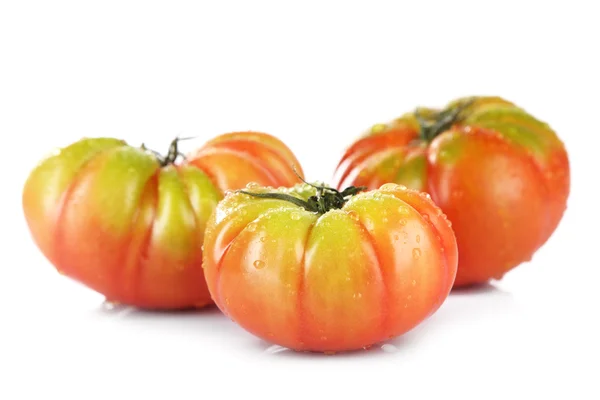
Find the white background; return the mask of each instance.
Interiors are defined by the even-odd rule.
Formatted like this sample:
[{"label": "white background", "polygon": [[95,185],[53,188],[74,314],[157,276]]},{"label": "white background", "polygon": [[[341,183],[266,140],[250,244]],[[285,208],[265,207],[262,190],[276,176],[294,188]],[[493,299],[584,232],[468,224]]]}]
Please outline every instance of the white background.
[{"label": "white background", "polygon": [[[548,393],[571,399],[599,399],[598,374],[599,239],[597,146],[600,133],[599,24],[593,1],[412,2],[281,2],[25,1],[0,1],[0,133],[2,137],[2,178],[0,296],[0,399],[130,399],[277,398],[361,398],[414,399],[434,395],[438,398],[545,398]],[[334,356],[311,356],[273,347],[249,335],[214,309],[198,313],[155,314],[125,309],[106,309],[102,297],[57,274],[33,245],[23,221],[20,199],[23,182],[36,161],[50,150],[86,136],[116,136],[136,145],[143,141],[160,150],[176,135],[199,135],[197,142],[186,142],[187,150],[218,134],[235,130],[261,130],[277,135],[296,152],[310,179],[328,180],[344,147],[364,129],[422,105],[439,106],[456,97],[477,94],[501,95],[553,125],[566,144],[572,166],[572,188],[567,214],[551,239],[532,259],[486,290],[453,294],[434,316],[405,336],[368,351]]]}]

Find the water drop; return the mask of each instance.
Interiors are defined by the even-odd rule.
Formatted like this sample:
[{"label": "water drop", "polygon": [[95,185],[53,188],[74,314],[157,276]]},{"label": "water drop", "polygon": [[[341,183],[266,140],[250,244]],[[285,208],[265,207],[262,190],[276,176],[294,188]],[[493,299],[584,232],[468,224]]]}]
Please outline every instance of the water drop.
[{"label": "water drop", "polygon": [[266,236],[265,238],[264,236],[259,238],[260,242],[263,242],[263,244],[266,240]]},{"label": "water drop", "polygon": [[382,222],[387,223],[388,222],[388,218],[387,217],[383,217],[382,220]]},{"label": "water drop", "polygon": [[424,220],[429,221],[430,219],[430,218],[429,214],[423,214],[422,216]]},{"label": "water drop", "polygon": [[420,235],[416,235],[416,242],[419,243],[420,243]]},{"label": "water drop", "polygon": [[246,230],[250,232],[254,232],[256,230],[257,226],[257,224],[256,223],[252,223],[247,226]]},{"label": "water drop", "polygon": [[325,336],[321,336],[321,338],[319,338],[323,341],[326,341],[327,339],[327,337]]},{"label": "water drop", "polygon": [[381,199],[382,195],[381,192],[377,191],[373,193],[373,198],[377,200]]},{"label": "water drop", "polygon": [[418,248],[413,248],[412,253],[413,258],[416,260],[420,258],[421,254],[421,250]]},{"label": "water drop", "polygon": [[225,298],[225,301],[226,305],[230,305],[230,299],[229,298]]},{"label": "water drop", "polygon": [[257,269],[261,269],[265,267],[266,265],[264,261],[260,260],[256,260],[253,262],[253,266]]},{"label": "water drop", "polygon": [[409,214],[409,210],[408,207],[404,206],[400,206],[398,209],[398,213],[402,215],[407,215]]},{"label": "water drop", "polygon": [[246,188],[249,189],[257,189],[261,186],[258,183],[254,182],[249,182],[248,184],[247,182]]},{"label": "water drop", "polygon": [[291,213],[290,216],[292,220],[300,220],[301,216],[299,212],[294,211],[294,212]]},{"label": "water drop", "polygon": [[243,207],[240,211],[240,214],[243,216],[247,215],[247,210],[244,208]]},{"label": "water drop", "polygon": [[401,219],[399,222],[399,223],[401,226],[405,226],[407,223],[408,222],[404,219]]},{"label": "water drop", "polygon": [[411,283],[413,285],[411,286],[416,286],[417,283],[416,280],[413,279]]},{"label": "water drop", "polygon": [[347,214],[352,220],[357,221],[358,221],[359,217],[357,213],[355,211],[351,210],[347,212]]},{"label": "water drop", "polygon": [[399,240],[399,236],[397,234],[393,235],[393,237],[394,241],[398,241]]}]

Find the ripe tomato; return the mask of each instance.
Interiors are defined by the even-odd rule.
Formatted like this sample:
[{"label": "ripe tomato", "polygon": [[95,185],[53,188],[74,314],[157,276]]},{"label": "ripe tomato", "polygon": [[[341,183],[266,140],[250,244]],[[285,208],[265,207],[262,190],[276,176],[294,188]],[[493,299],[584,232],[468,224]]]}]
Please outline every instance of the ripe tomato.
[{"label": "ripe tomato", "polygon": [[[201,307],[212,302],[205,281],[201,264],[205,223],[226,190],[232,190],[243,181],[257,180],[269,184],[285,185],[292,181],[292,164],[297,163],[285,145],[267,134],[249,132],[223,135],[208,143],[189,161],[177,162],[177,140],[173,142],[168,155],[164,157],[142,148],[133,147],[121,140],[110,138],[85,138],[62,149],[39,163],[30,174],[23,189],[22,203],[26,220],[35,243],[51,263],[63,274],[106,296],[108,300],[144,308],[166,309]],[[285,164],[284,160],[289,160],[287,169],[278,164]]]},{"label": "ripe tomato", "polygon": [[290,186],[298,183],[303,174],[300,164],[290,149],[276,137],[260,132],[250,132],[246,131],[228,133],[218,136],[207,142],[195,152],[187,156],[187,163],[202,169],[222,191],[240,189],[250,182],[276,187],[281,186]]},{"label": "ripe tomato", "polygon": [[268,341],[297,350],[330,352],[358,349],[404,333],[417,325],[437,310],[449,294],[457,269],[457,249],[454,235],[446,218],[427,195],[392,184],[383,185],[380,189],[356,194],[360,189],[350,188],[342,192],[300,184],[288,189],[274,189],[251,185],[246,191],[229,193],[219,205],[207,224],[204,246],[204,266],[208,287],[217,306],[233,320],[250,332]]},{"label": "ripe tomato", "polygon": [[452,223],[457,239],[460,257],[455,286],[464,286],[501,278],[508,271],[531,258],[553,233],[564,213],[570,188],[569,162],[565,147],[552,129],[512,103],[498,97],[473,97],[455,100],[442,110],[421,109],[403,116],[387,124],[378,124],[349,147],[338,164],[334,180],[338,186],[361,185],[373,188],[386,182],[394,182],[429,193],[436,204],[441,207]]}]

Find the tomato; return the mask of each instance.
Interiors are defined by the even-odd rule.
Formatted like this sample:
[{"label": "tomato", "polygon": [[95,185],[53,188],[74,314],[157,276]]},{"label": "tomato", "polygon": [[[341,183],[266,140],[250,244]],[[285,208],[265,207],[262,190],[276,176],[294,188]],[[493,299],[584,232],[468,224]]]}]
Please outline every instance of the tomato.
[{"label": "tomato", "polygon": [[219,204],[207,224],[204,246],[204,267],[209,290],[217,306],[229,317],[249,332],[270,342],[300,351],[334,352],[359,349],[407,332],[435,312],[447,297],[452,286],[457,266],[457,249],[454,234],[445,216],[426,194],[389,183],[376,190],[358,193],[360,188],[350,188],[342,192],[323,187],[316,188],[307,184],[298,184],[291,188],[274,189],[253,185],[243,191],[230,193]]},{"label": "tomato", "polygon": [[373,188],[387,182],[403,184],[414,189],[427,192],[452,222],[458,244],[460,258],[455,287],[465,286],[502,278],[509,271],[532,258],[533,254],[548,240],[558,225],[564,213],[570,189],[570,175],[568,155],[564,145],[548,124],[540,121],[513,103],[498,97],[472,97],[455,100],[442,110],[421,108],[386,124],[378,124],[348,147],[337,167],[334,180],[337,186],[362,185]]},{"label": "tomato", "polygon": [[206,222],[226,190],[234,190],[242,182],[254,181],[282,185],[291,183],[294,163],[301,177],[302,170],[285,145],[267,134],[248,132],[222,135],[209,142],[185,161],[178,162],[177,140],[173,141],[168,155],[164,157],[145,149],[128,145],[125,141],[113,138],[85,138],[69,145],[41,161],[30,174],[24,186],[22,200],[25,218],[36,245],[59,272],[106,296],[107,300],[143,308],[162,309],[177,309],[203,306],[212,303],[203,274],[201,249]]},{"label": "tomato", "polygon": [[195,152],[187,156],[187,163],[202,169],[222,191],[240,189],[250,182],[276,187],[281,186],[290,186],[296,184],[303,175],[302,167],[291,150],[279,139],[266,133],[245,131],[228,133],[220,135],[207,142]]}]

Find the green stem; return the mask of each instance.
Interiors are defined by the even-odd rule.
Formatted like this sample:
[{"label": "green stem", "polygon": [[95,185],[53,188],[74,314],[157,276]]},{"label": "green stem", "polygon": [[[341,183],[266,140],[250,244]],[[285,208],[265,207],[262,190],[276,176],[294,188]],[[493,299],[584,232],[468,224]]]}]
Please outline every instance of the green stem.
[{"label": "green stem", "polygon": [[154,150],[147,148],[143,142],[140,147],[140,148],[151,153],[155,156],[161,167],[165,167],[169,165],[174,164],[177,160],[180,157],[185,159],[185,155],[178,149],[179,142],[186,140],[194,139],[196,137],[186,137],[182,138],[176,137],[170,144],[167,154],[163,156],[162,154]]},{"label": "green stem", "polygon": [[303,200],[289,194],[273,192],[266,192],[262,193],[250,192],[242,190],[237,191],[254,197],[266,199],[275,199],[289,202],[303,208],[308,211],[320,214],[324,214],[333,209],[341,209],[348,200],[353,196],[368,188],[365,187],[358,187],[350,186],[341,192],[333,188],[314,185],[302,180],[307,184],[317,189],[316,195],[310,196],[307,200]]},{"label": "green stem", "polygon": [[414,115],[420,127],[420,138],[429,142],[431,141],[440,134],[449,129],[463,118],[462,112],[471,105],[472,105],[475,99],[470,99],[456,106],[447,108],[429,117],[424,117],[417,108],[414,112]]}]

